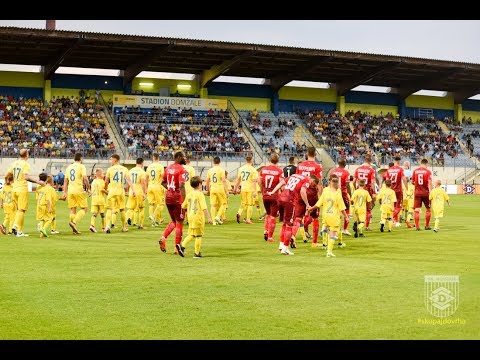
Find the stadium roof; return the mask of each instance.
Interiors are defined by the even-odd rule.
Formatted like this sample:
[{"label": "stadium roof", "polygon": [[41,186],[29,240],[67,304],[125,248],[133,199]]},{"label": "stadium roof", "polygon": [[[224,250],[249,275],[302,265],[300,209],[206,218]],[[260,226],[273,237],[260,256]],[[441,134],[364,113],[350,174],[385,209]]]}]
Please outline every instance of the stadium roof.
[{"label": "stadium roof", "polygon": [[58,66],[118,69],[124,70],[124,82],[129,83],[142,71],[175,72],[200,74],[202,86],[206,86],[219,75],[267,78],[275,91],[293,80],[312,81],[334,83],[340,95],[359,85],[383,86],[397,88],[400,97],[404,98],[421,89],[441,90],[452,92],[457,103],[480,92],[480,64],[397,56],[314,49],[230,42],[144,36],[95,33],[89,32],[0,27],[2,38],[0,45],[0,58],[3,63],[45,66],[45,78],[51,78]]}]

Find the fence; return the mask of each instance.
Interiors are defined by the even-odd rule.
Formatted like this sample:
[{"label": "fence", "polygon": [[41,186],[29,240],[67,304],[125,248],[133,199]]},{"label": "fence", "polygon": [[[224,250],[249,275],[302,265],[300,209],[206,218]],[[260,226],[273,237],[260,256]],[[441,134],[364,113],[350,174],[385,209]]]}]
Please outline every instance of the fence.
[{"label": "fence", "polygon": [[[102,160],[109,159],[111,155],[117,153],[117,150],[113,149],[76,149],[72,148],[52,149],[34,147],[29,149],[29,157],[34,158],[47,158],[56,159],[73,158],[76,153],[82,154],[83,158],[88,159],[95,159]],[[14,158],[19,157],[19,148],[2,148],[0,151],[0,157],[5,158]]]},{"label": "fence", "polygon": [[[217,156],[223,161],[233,160],[237,161],[244,160],[246,156],[252,156],[252,151],[228,152],[204,151],[184,151],[185,154],[189,155],[191,160],[210,160]],[[139,157],[146,159],[152,158],[153,153],[158,153],[160,157],[160,160],[172,161],[174,155],[176,151],[158,151],[154,149],[127,149],[127,160],[134,160]]]}]

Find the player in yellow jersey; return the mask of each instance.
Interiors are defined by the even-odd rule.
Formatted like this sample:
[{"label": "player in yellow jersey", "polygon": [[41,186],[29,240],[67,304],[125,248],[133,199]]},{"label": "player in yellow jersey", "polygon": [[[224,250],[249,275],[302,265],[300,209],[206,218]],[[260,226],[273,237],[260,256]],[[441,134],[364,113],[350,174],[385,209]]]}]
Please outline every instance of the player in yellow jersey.
[{"label": "player in yellow jersey", "polygon": [[450,207],[449,197],[445,190],[441,186],[441,180],[435,180],[435,188],[430,192],[429,199],[430,199],[434,217],[435,221],[433,232],[439,232],[439,227],[440,220],[444,215],[444,202],[446,201]]},{"label": "player in yellow jersey", "polygon": [[[186,171],[185,176],[185,188],[186,194],[187,196],[190,191],[192,191],[192,188],[190,184],[190,179],[191,179],[195,176],[196,176],[195,170],[190,164],[190,156],[186,154],[185,159],[186,164],[182,165]],[[185,220],[188,224],[188,215],[186,212],[186,216]]]},{"label": "player in yellow jersey", "polygon": [[91,184],[92,197],[91,204],[91,212],[92,214],[91,219],[90,232],[96,233],[97,231],[95,227],[96,218],[99,213],[101,218],[102,224],[102,231],[105,231],[106,224],[105,213],[105,193],[106,195],[105,187],[105,183],[104,179],[103,170],[98,167],[95,171],[96,177]]},{"label": "player in yellow jersey", "polygon": [[204,234],[204,230],[205,218],[207,218],[209,223],[213,223],[209,213],[208,212],[205,197],[202,191],[202,181],[200,177],[194,176],[190,181],[192,190],[186,197],[182,204],[182,209],[187,209],[189,224],[188,234],[182,242],[181,244],[176,244],[176,249],[183,258],[185,255],[185,247],[191,240],[195,239],[195,245],[194,258],[202,258],[201,250],[202,238]]},{"label": "player in yellow jersey", "polygon": [[[43,186],[39,185],[36,189],[37,210],[36,219],[38,223],[37,226],[37,230],[40,231],[40,230],[43,226],[43,210],[39,208],[38,204],[39,194],[43,187]],[[56,206],[52,206],[52,212],[51,217],[52,215],[51,228],[51,234],[59,234],[59,233],[56,229]],[[44,173],[40,173],[39,178],[40,180],[45,182],[47,179],[47,173],[43,172]],[[56,191],[54,193],[53,199],[55,203],[55,205],[58,200],[66,200],[63,197],[60,199],[59,198]]]},{"label": "player in yellow jersey", "polygon": [[227,191],[228,189],[227,195],[225,201],[225,211],[223,216],[221,220],[224,224],[227,220],[226,215],[226,213],[228,209],[230,196],[228,195],[233,194],[235,194],[233,190],[232,184],[231,181],[228,180],[228,173],[225,169],[225,174],[227,186]]},{"label": "player in yellow jersey", "polygon": [[192,188],[190,184],[190,179],[191,179],[195,176],[196,176],[195,170],[190,164],[190,156],[186,154],[185,159],[186,164],[182,165],[186,171],[185,178],[185,188],[186,194],[187,196],[190,191],[192,191]]},{"label": "player in yellow jersey", "polygon": [[127,168],[119,164],[120,158],[118,154],[113,154],[110,158],[111,167],[108,168],[105,178],[105,188],[108,194],[107,199],[106,226],[106,233],[111,233],[110,229],[111,225],[115,223],[116,215],[119,211],[121,216],[122,226],[122,232],[128,232],[125,210],[125,193],[124,182],[126,181],[129,187],[132,187],[132,192],[133,196],[136,196],[136,191],[133,185]]},{"label": "player in yellow jersey", "polygon": [[354,219],[354,226],[353,224],[354,236],[356,238],[361,237],[365,237],[363,230],[366,219],[367,203],[371,202],[372,198],[367,190],[365,190],[365,185],[366,181],[362,178],[359,183],[359,188],[354,191],[352,195],[351,202],[354,208],[354,213],[353,211]]},{"label": "player in yellow jersey", "polygon": [[48,237],[47,232],[48,227],[50,226],[53,220],[54,211],[58,197],[55,190],[53,186],[54,185],[53,176],[48,175],[46,181],[46,185],[41,188],[38,193],[37,210],[40,216],[41,229],[39,229],[40,237]]},{"label": "player in yellow jersey", "polygon": [[[129,189],[129,195],[127,203],[127,224],[132,225],[131,217],[135,214],[134,220],[136,218],[139,220],[134,222],[137,224],[138,229],[143,229],[144,219],[145,206],[145,202],[147,191],[147,182],[146,178],[147,176],[144,170],[144,162],[143,158],[137,158],[135,167],[129,170],[129,173],[133,186],[134,187]],[[135,191],[136,195],[133,195],[133,188]]]},{"label": "player in yellow jersey", "polygon": [[28,236],[28,234],[24,234],[23,231],[24,220],[25,214],[28,209],[28,186],[27,182],[33,182],[39,185],[46,185],[43,181],[33,179],[30,175],[30,164],[27,163],[28,157],[28,149],[21,149],[19,153],[20,159],[15,161],[8,170],[6,176],[9,174],[13,175],[13,194],[12,198],[17,210],[15,216],[14,224],[12,227],[12,233],[19,237]]},{"label": "player in yellow jersey", "polygon": [[385,187],[381,189],[377,197],[381,206],[381,212],[380,231],[384,232],[385,223],[388,222],[388,232],[392,232],[393,222],[394,204],[397,200],[395,192],[391,187],[392,183],[391,179],[387,179],[384,181]]},{"label": "player in yellow jersey", "polygon": [[[237,180],[235,186],[235,193],[241,193],[241,204],[239,209],[237,213],[237,222],[240,223],[241,215],[246,208],[246,213],[245,224],[252,224],[251,219],[252,212],[252,208],[254,204],[254,200],[257,196],[256,185],[258,177],[258,172],[253,166],[252,156],[246,156],[246,165],[240,167],[238,171]],[[241,183],[241,191],[238,189]]]},{"label": "player in yellow jersey", "polygon": [[405,198],[407,202],[407,209],[406,224],[407,228],[412,228],[413,226],[410,222],[412,221],[414,214],[414,195],[415,187],[411,180],[412,179],[406,178],[408,179],[407,186],[405,194]]},{"label": "player in yellow jersey", "polygon": [[256,207],[258,216],[259,216],[259,220],[263,220],[264,219],[264,215],[261,210],[260,200],[261,192],[260,184],[256,183],[255,186],[256,195],[254,199],[254,206]]},{"label": "player in yellow jersey", "polygon": [[159,161],[159,156],[156,152],[152,156],[153,163],[148,166],[146,171],[147,175],[147,197],[149,205],[149,217],[154,227],[161,224],[163,222],[162,215],[163,210],[165,206],[165,201],[166,189],[162,185],[161,186],[164,172],[164,167]]},{"label": "player in yellow jersey", "polygon": [[0,232],[4,235],[8,234],[12,234],[11,229],[13,225],[16,211],[14,202],[13,201],[13,185],[12,187],[13,180],[13,176],[9,173],[5,179],[5,183],[0,193],[0,206],[4,211],[4,220],[2,224],[0,224]]},{"label": "player in yellow jersey", "polygon": [[[80,153],[76,153],[74,157],[74,163],[68,166],[65,172],[64,194],[62,198],[67,198],[68,202],[68,206],[70,209],[70,218],[69,225],[72,229],[74,234],[80,234],[80,232],[77,228],[77,226],[86,213],[88,205],[87,198],[84,188],[84,186],[87,190],[89,196],[91,193],[90,186],[87,175],[85,166],[82,163],[82,156]],[[77,208],[81,209],[77,212]]]},{"label": "player in yellow jersey", "polygon": [[220,159],[218,156],[213,159],[213,167],[208,170],[206,184],[207,193],[210,197],[210,212],[213,219],[213,225],[219,225],[223,224],[223,219],[226,210],[228,193],[228,184],[226,178],[226,172],[220,165]]},{"label": "player in yellow jersey", "polygon": [[[40,208],[39,203],[40,193],[44,187],[44,186],[40,185],[36,187],[35,196],[35,197],[37,204],[36,212],[37,230],[40,231],[40,230],[43,226],[43,209]],[[48,174],[44,172],[43,172],[39,174],[39,180],[46,182]]]},{"label": "player in yellow jersey", "polygon": [[335,241],[338,237],[340,230],[341,214],[345,220],[348,216],[345,211],[346,207],[340,190],[339,192],[339,180],[337,176],[331,175],[329,182],[329,186],[324,189],[319,199],[315,205],[306,211],[311,212],[318,208],[323,207],[322,216],[326,229],[321,231],[329,231],[330,235],[328,241],[328,246],[326,256],[329,257],[336,257],[333,253],[333,248]]}]

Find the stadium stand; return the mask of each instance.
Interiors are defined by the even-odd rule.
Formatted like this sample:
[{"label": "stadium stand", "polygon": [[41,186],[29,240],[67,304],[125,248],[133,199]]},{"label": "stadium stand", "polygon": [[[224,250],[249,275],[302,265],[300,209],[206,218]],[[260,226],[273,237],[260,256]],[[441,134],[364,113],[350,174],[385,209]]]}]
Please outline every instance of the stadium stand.
[{"label": "stadium stand", "polygon": [[255,111],[238,111],[245,125],[249,127],[255,139],[267,156],[274,152],[285,157],[292,156],[297,156],[302,157],[305,153],[308,145],[304,139],[295,139],[295,129],[299,126],[296,114],[290,113],[280,113],[278,117],[271,112],[259,112]]},{"label": "stadium stand", "polygon": [[70,157],[77,152],[81,152],[85,158],[105,157],[114,151],[114,145],[109,136],[99,112],[99,107],[91,102],[87,102],[83,99],[65,98],[54,98],[49,102],[45,104],[36,99],[15,98],[11,96],[0,96],[0,141],[2,157],[16,157],[20,148],[28,148],[32,149],[30,156],[45,157]]},{"label": "stadium stand", "polygon": [[173,151],[184,150],[191,155],[192,159],[211,158],[218,155],[231,159],[243,158],[247,152],[251,151],[250,145],[238,132],[232,121],[228,112],[211,109],[207,111],[201,111],[189,109],[173,109],[168,107],[147,109],[138,107],[127,107],[123,108],[115,108],[114,111],[121,134],[126,138],[129,158],[134,158],[140,156],[149,156],[156,151],[168,157]]},{"label": "stadium stand", "polygon": [[357,128],[352,129],[351,125],[346,117],[340,116],[337,111],[327,113],[322,110],[310,110],[298,114],[321,145],[325,146],[327,150],[334,160],[337,161],[342,157],[350,164],[358,162],[362,162],[367,149],[366,144],[358,139]]}]

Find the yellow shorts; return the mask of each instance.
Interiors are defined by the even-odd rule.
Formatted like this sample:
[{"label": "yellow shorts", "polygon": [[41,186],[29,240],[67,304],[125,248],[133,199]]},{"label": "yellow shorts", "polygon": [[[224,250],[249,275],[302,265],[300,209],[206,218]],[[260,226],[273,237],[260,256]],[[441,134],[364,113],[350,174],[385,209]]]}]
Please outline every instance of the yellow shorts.
[{"label": "yellow shorts", "polygon": [[113,210],[124,210],[125,208],[125,195],[123,194],[121,195],[112,195],[107,197],[107,208]]},{"label": "yellow shorts", "polygon": [[15,206],[12,202],[11,204],[4,204],[4,208],[3,208],[5,216],[12,214],[14,214],[16,211]]},{"label": "yellow shorts", "polygon": [[444,216],[444,209],[436,209],[432,208],[433,212],[433,217],[436,218],[443,218]]},{"label": "yellow shorts", "polygon": [[392,218],[393,220],[393,212],[392,210],[384,211],[382,209],[381,214],[381,219],[386,220],[384,219]]},{"label": "yellow shorts", "polygon": [[362,222],[364,223],[366,220],[366,211],[355,211],[354,213],[355,221]]},{"label": "yellow shorts", "polygon": [[413,212],[414,210],[414,200],[412,199],[413,200],[408,200],[408,210],[409,212]]},{"label": "yellow shorts", "polygon": [[323,221],[326,226],[332,230],[336,230],[335,229],[340,227],[340,216],[339,216],[325,215],[327,216],[323,216]]},{"label": "yellow shorts", "polygon": [[253,206],[254,204],[253,196],[253,192],[249,191],[250,192],[244,191],[246,192],[241,192],[241,204],[244,206]]},{"label": "yellow shorts", "polygon": [[198,227],[190,227],[189,225],[188,234],[188,235],[197,236],[203,236],[204,234],[204,224]]},{"label": "yellow shorts", "polygon": [[218,206],[218,207],[227,203],[227,198],[225,192],[211,192],[210,195],[210,202],[211,206]]},{"label": "yellow shorts", "polygon": [[68,193],[68,207],[71,208],[78,208],[76,207],[83,208],[87,208],[88,206],[86,195],[85,193],[78,194],[74,194]]},{"label": "yellow shorts", "polygon": [[96,213],[104,214],[105,212],[105,205],[91,205],[91,211],[92,215],[93,213],[98,214]]},{"label": "yellow shorts", "polygon": [[40,221],[40,220],[47,221],[52,220],[54,216],[53,217],[53,212],[49,212],[46,205],[41,206],[37,207],[37,220]]},{"label": "yellow shorts", "polygon": [[166,193],[164,189],[163,191],[161,186],[159,190],[159,188],[148,189],[147,192],[147,199],[149,203],[149,204],[164,205],[165,205],[165,195]]},{"label": "yellow shorts", "polygon": [[402,206],[403,210],[408,210],[409,206],[408,205],[408,199],[403,199]]},{"label": "yellow shorts", "polygon": [[24,210],[24,211],[28,210],[28,191],[13,191],[13,195],[12,198],[18,210]]},{"label": "yellow shorts", "polygon": [[144,196],[143,193],[142,194],[138,194],[134,197],[133,195],[129,196],[127,202],[127,208],[129,209],[136,210],[143,209],[145,206]]}]

